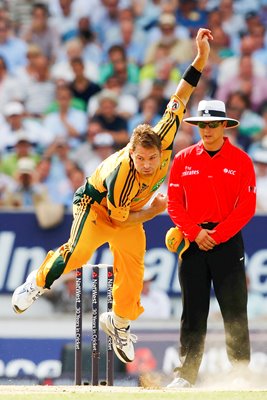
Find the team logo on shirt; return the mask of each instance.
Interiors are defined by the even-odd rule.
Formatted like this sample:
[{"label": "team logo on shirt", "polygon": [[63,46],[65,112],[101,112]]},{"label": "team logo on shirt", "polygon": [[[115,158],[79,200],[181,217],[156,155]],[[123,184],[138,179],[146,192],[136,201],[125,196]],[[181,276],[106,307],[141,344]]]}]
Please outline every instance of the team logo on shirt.
[{"label": "team logo on shirt", "polygon": [[174,98],[170,100],[167,107],[173,111],[177,111],[180,107],[180,102],[175,98]]},{"label": "team logo on shirt", "polygon": [[227,168],[224,168],[223,171],[225,174],[234,175],[236,174],[236,170],[232,170]]},{"label": "team logo on shirt", "polygon": [[169,159],[167,158],[168,159],[164,159],[161,164],[160,167],[160,169],[164,168],[167,164]]},{"label": "team logo on shirt", "polygon": [[144,183],[142,183],[142,185],[138,193],[139,194],[143,192],[143,191],[147,189],[147,187],[149,186]]}]

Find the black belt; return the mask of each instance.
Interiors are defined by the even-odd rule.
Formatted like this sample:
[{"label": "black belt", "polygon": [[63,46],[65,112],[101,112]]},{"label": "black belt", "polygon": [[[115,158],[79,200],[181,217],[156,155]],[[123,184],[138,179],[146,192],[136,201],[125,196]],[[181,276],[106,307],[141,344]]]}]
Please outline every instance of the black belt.
[{"label": "black belt", "polygon": [[218,224],[218,222],[203,222],[205,223],[201,223],[198,225],[202,227],[202,228],[211,230],[215,228]]}]

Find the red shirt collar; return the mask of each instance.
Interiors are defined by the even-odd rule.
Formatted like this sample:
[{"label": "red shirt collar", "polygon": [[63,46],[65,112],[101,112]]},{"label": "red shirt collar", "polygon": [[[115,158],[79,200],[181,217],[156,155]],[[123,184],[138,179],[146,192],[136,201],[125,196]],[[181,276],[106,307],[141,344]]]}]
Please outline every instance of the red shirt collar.
[{"label": "red shirt collar", "polygon": [[[219,155],[224,157],[229,156],[229,154],[228,152],[231,146],[232,146],[230,142],[228,137],[224,137],[224,143],[220,150],[218,152]],[[201,140],[197,143],[196,154],[199,155],[206,154],[206,151]]]}]

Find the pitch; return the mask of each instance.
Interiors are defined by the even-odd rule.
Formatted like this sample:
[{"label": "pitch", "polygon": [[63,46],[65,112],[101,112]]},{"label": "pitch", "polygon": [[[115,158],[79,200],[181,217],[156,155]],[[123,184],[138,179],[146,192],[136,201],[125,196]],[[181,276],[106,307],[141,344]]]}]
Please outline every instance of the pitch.
[{"label": "pitch", "polygon": [[168,389],[150,389],[139,387],[108,387],[98,386],[94,387],[90,386],[37,386],[8,386],[0,386],[0,400],[36,400],[36,398],[43,400],[50,400],[52,395],[54,400],[88,400],[88,395],[95,400],[103,400],[101,399],[115,400],[177,400],[179,395],[179,400],[241,400],[267,400],[267,390],[245,390],[231,391],[223,390],[185,389],[177,391]]}]

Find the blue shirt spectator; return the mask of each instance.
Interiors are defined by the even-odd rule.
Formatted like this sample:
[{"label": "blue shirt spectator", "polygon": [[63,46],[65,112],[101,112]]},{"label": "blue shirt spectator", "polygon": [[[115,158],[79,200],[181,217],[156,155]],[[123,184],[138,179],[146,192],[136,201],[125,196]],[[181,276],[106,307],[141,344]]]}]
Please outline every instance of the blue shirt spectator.
[{"label": "blue shirt spectator", "polygon": [[27,57],[26,59],[27,48],[27,44],[22,40],[18,38],[11,36],[9,32],[10,27],[8,21],[2,18],[0,21],[0,54],[5,60],[7,65],[8,71],[12,73],[17,67],[26,65]]}]

